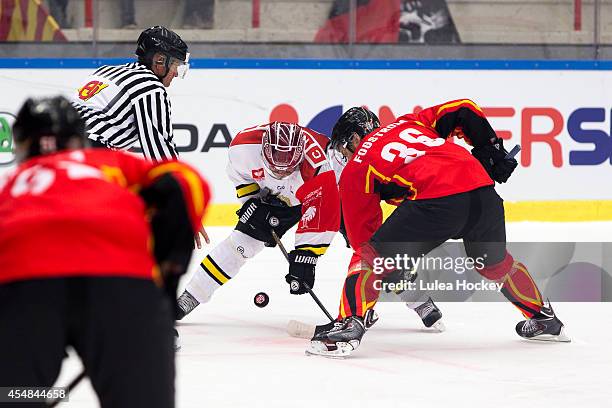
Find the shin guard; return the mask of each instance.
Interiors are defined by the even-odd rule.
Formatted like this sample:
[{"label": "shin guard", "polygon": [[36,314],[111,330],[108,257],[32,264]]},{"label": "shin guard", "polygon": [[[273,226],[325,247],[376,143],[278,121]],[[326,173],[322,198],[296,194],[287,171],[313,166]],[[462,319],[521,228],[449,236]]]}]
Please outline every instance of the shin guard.
[{"label": "shin guard", "polygon": [[526,318],[531,318],[535,314],[539,312],[543,304],[542,296],[537,286],[526,267],[522,263],[515,261],[509,253],[506,253],[506,257],[500,262],[493,265],[487,266],[477,271],[485,278],[498,282],[503,283],[501,290],[504,296],[516,306]]}]

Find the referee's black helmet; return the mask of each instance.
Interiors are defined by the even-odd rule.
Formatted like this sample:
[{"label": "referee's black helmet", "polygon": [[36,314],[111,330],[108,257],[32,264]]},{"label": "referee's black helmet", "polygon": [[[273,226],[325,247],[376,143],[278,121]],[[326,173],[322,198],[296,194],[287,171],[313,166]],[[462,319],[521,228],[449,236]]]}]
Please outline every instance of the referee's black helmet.
[{"label": "referee's black helmet", "polygon": [[140,35],[137,41],[137,45],[136,54],[140,62],[146,65],[150,65],[154,54],[158,52],[163,53],[180,61],[187,62],[188,45],[183,41],[179,35],[163,26],[154,26],[143,31]]}]

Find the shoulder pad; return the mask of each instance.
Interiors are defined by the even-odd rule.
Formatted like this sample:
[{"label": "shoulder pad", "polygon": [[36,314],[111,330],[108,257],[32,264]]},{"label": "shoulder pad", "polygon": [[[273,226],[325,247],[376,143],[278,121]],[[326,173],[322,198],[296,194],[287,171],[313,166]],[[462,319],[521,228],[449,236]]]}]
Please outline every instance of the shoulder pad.
[{"label": "shoulder pad", "polygon": [[315,169],[321,166],[327,162],[327,157],[325,153],[325,148],[330,140],[327,137],[309,129],[303,128],[306,135],[305,152],[305,158],[309,165]]}]

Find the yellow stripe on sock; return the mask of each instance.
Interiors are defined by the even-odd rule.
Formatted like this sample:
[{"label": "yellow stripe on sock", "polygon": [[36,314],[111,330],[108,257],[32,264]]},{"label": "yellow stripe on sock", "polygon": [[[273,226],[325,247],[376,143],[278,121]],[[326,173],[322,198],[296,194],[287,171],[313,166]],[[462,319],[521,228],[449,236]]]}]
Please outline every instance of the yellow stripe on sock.
[{"label": "yellow stripe on sock", "polygon": [[222,285],[229,281],[230,278],[212,263],[210,257],[208,256],[200,263],[205,267],[206,271],[213,275]]}]

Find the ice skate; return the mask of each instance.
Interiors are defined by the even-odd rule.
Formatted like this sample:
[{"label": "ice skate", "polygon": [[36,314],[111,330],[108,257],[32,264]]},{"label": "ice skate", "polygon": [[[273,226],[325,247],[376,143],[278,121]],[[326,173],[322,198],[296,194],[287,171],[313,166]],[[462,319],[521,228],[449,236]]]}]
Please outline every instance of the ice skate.
[{"label": "ice skate", "polygon": [[519,336],[528,340],[559,342],[571,342],[571,339],[564,333],[564,325],[556,316],[549,302],[547,301],[538,314],[534,315],[534,317],[520,322],[516,325],[516,331]]},{"label": "ice skate", "polygon": [[414,310],[418,314],[426,328],[430,328],[436,331],[441,332],[446,331],[445,326],[441,319],[442,318],[442,314],[439,308],[435,304],[430,296],[427,301],[418,306],[414,307],[411,303],[407,302],[406,306]]},{"label": "ice skate", "polygon": [[185,290],[178,299],[177,302],[176,313],[175,320],[181,320],[188,314],[192,311],[200,304],[189,292]]},{"label": "ice skate", "polygon": [[310,346],[306,351],[306,355],[317,355],[332,358],[344,358],[349,356],[353,351],[357,349],[366,330],[363,318],[355,316],[351,316],[343,320],[330,323],[322,326],[318,326],[312,339]]},{"label": "ice skate", "polygon": [[368,330],[379,320],[379,316],[378,315],[374,309],[368,309],[364,317],[364,321],[365,329]]},{"label": "ice skate", "polygon": [[[293,337],[306,339],[310,339],[315,335],[331,329],[336,325],[340,325],[343,323],[336,321],[323,325],[317,326],[295,320],[290,320],[286,329],[288,334]],[[364,324],[366,331],[374,325],[379,319],[379,315],[372,309],[368,309],[364,318]]]}]

